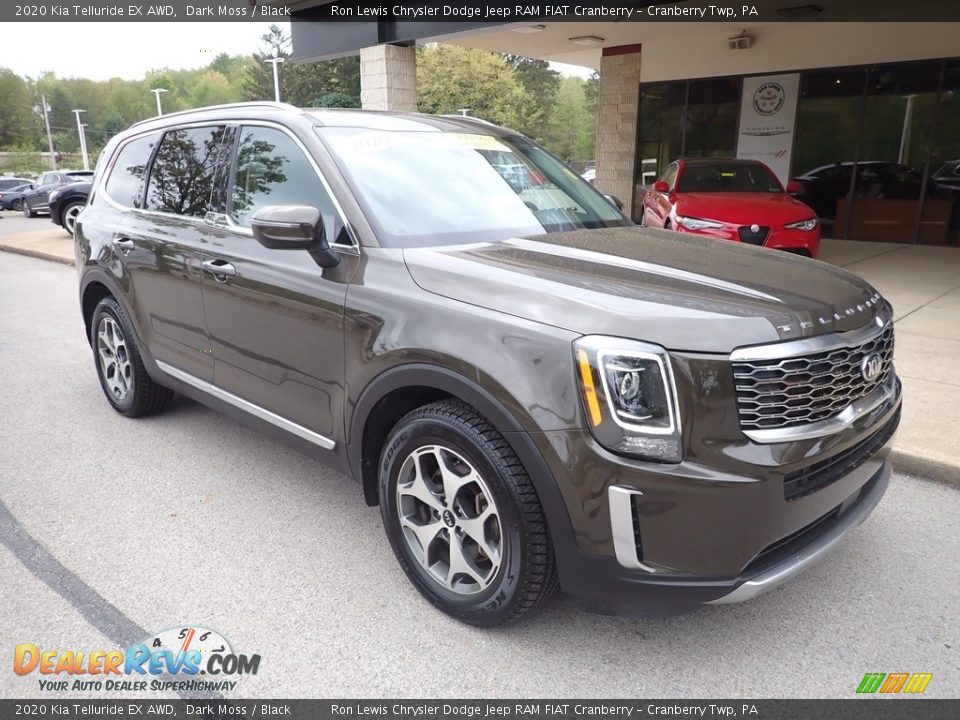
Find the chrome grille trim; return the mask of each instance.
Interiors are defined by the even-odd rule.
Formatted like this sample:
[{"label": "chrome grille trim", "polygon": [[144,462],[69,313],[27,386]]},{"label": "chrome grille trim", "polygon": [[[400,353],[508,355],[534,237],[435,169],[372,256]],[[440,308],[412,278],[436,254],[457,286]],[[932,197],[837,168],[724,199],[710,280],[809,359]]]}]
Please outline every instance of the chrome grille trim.
[{"label": "chrome grille trim", "polygon": [[[896,396],[897,383],[893,365],[894,331],[889,311],[880,315],[868,325],[848,333],[838,333],[790,342],[736,350],[730,355],[741,429],[752,440],[763,443],[788,442],[833,434],[849,426]],[[879,355],[882,368],[876,377],[868,380],[863,377],[861,367],[864,357]]]}]

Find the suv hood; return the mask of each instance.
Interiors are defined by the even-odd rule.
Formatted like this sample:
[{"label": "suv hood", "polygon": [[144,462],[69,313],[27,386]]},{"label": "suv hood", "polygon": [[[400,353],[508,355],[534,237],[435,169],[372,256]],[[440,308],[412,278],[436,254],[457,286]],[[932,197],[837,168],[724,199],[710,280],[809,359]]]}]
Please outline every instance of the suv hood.
[{"label": "suv hood", "polygon": [[726,353],[740,347],[853,329],[871,321],[884,301],[865,281],[837,267],[772,250],[696,236],[635,227],[565,232],[501,242],[404,250],[404,258],[414,280],[423,290],[460,301],[583,334],[604,334],[653,342],[673,350]]}]

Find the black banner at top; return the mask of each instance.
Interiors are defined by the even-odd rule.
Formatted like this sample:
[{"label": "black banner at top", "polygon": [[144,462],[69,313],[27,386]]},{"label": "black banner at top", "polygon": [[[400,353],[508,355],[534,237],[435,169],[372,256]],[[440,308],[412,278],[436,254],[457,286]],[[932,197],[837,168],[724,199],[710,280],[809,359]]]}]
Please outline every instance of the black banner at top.
[{"label": "black banner at top", "polygon": [[5,2],[0,5],[0,22],[72,22],[95,21],[182,22],[234,21],[239,22],[311,21],[330,22],[459,22],[500,24],[511,23],[573,22],[726,22],[741,24],[759,22],[877,22],[960,21],[960,3],[956,0],[779,0],[712,0],[682,0],[671,2],[660,0],[596,0],[574,3],[479,1],[475,0],[382,2],[375,0],[146,0],[34,0],[30,2]]}]

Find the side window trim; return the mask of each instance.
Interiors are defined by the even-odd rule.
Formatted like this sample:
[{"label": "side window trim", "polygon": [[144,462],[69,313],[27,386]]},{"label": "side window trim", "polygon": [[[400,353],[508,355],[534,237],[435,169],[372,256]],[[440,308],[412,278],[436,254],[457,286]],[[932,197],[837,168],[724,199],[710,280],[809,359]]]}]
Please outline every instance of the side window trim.
[{"label": "side window trim", "polygon": [[263,127],[277,130],[287,135],[296,145],[318,177],[333,205],[336,216],[349,239],[349,243],[335,241],[329,244],[339,250],[349,249],[359,254],[360,243],[353,227],[347,218],[339,201],[315,159],[300,139],[289,128],[274,122],[255,120],[240,120],[228,125],[228,129],[235,128],[232,144],[229,149],[230,161],[224,164],[227,168],[226,184],[224,188],[224,199],[223,210],[216,212],[222,213],[225,220],[225,226],[233,231],[252,236],[251,230],[236,223],[229,213],[229,200],[232,190],[232,183],[236,173],[236,165],[239,155],[241,127]]}]

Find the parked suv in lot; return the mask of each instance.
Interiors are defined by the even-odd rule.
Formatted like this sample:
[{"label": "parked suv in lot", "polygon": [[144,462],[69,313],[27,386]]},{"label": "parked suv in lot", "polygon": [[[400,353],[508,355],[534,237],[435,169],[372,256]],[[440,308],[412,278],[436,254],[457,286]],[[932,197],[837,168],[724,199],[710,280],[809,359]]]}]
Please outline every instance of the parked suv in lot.
[{"label": "parked suv in lot", "polygon": [[[175,390],[285,439],[359,481],[368,504],[379,505],[387,537],[405,574],[431,603],[467,623],[490,625],[517,618],[548,596],[556,584],[594,608],[622,612],[676,611],[704,603],[739,602],[775,586],[819,559],[872,511],[887,488],[890,472],[884,449],[900,418],[900,385],[892,366],[893,328],[890,305],[860,278],[826,264],[742,245],[636,227],[594,189],[543,149],[514,132],[471,118],[320,110],[262,103],[204,109],[143,121],[112,140],[101,157],[88,206],[77,220],[76,252],[81,310],[102,389],[115,410],[132,418],[160,411]],[[518,184],[500,170],[525,165],[537,182]]]}]

